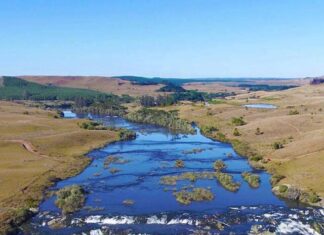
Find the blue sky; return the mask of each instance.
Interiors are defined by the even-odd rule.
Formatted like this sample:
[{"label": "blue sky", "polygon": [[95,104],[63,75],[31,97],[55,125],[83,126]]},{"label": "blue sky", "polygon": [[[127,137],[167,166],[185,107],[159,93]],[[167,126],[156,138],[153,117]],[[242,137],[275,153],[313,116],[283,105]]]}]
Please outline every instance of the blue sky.
[{"label": "blue sky", "polygon": [[324,75],[324,0],[95,0],[0,0],[0,74],[11,75],[39,74],[58,75],[129,75],[175,77],[298,77]]}]

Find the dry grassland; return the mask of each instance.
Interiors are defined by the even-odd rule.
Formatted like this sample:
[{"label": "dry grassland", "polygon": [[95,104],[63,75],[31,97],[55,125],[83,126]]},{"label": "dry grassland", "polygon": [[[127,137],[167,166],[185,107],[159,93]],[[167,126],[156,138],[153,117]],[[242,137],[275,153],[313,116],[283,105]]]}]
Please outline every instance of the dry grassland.
[{"label": "dry grassland", "polygon": [[25,80],[42,84],[51,84],[56,86],[77,88],[81,88],[93,90],[108,93],[112,93],[118,95],[127,94],[133,96],[141,96],[145,94],[155,96],[161,94],[161,92],[155,92],[164,85],[135,85],[128,81],[117,78],[104,77],[86,76],[22,76],[21,78]]},{"label": "dry grassland", "polygon": [[83,155],[92,149],[102,146],[107,143],[118,139],[117,133],[109,131],[90,131],[79,128],[77,124],[78,120],[55,119],[53,112],[46,111],[34,108],[29,108],[13,103],[0,101],[0,212],[0,231],[8,227],[10,221],[15,218],[13,215],[22,208],[28,208],[36,205],[42,199],[44,189],[52,184],[57,180],[72,176],[78,173],[88,164],[89,160]]}]

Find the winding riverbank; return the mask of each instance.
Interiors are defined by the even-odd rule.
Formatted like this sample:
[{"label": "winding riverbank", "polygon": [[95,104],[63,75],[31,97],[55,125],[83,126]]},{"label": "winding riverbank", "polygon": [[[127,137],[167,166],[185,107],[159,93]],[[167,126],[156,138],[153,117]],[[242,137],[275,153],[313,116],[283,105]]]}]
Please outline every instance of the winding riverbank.
[{"label": "winding riverbank", "polygon": [[[180,118],[197,123],[205,134],[212,138],[222,141],[231,142],[233,146],[242,156],[246,156],[254,166],[263,168],[274,176],[273,182],[279,185],[286,186],[298,191],[298,200],[313,205],[323,206],[324,188],[324,176],[320,166],[324,164],[323,154],[324,128],[324,119],[323,104],[324,86],[302,86],[304,87],[278,92],[254,92],[250,94],[233,97],[233,99],[225,101],[221,104],[193,104],[187,103],[161,108],[165,110],[177,110]],[[261,103],[268,103],[277,107],[277,109],[256,109],[242,107],[250,103],[254,104]],[[233,123],[232,118],[241,119],[245,122]],[[288,197],[283,192],[279,196]],[[315,204],[319,196],[322,200]]]},{"label": "winding riverbank", "polygon": [[[42,203],[40,207],[40,212],[25,228],[27,232],[40,231],[48,234],[55,233],[67,234],[93,231],[112,232],[153,233],[157,231],[163,234],[170,233],[188,233],[188,231],[221,231],[225,234],[231,231],[249,231],[252,225],[258,224],[262,221],[260,229],[267,231],[276,231],[281,226],[287,226],[296,222],[301,223],[295,228],[301,231],[306,230],[313,231],[306,221],[300,217],[304,212],[318,219],[320,211],[313,209],[295,208],[295,212],[285,206],[284,202],[275,197],[272,193],[268,175],[260,171],[255,171],[248,165],[246,160],[233,151],[230,145],[214,141],[201,135],[198,128],[195,135],[172,134],[164,129],[155,126],[130,123],[121,118],[99,118],[98,120],[110,126],[115,125],[136,130],[138,138],[132,141],[116,142],[105,147],[88,153],[93,162],[80,174],[58,183],[52,190],[56,190],[74,184],[82,185],[88,193],[85,208],[66,217],[62,218],[54,203],[55,198],[51,197]],[[194,202],[187,205],[182,205],[177,202],[173,194],[192,184],[186,181],[178,182],[173,186],[169,187],[159,184],[161,177],[188,172],[214,171],[212,165],[216,159],[222,159],[227,165],[225,172],[233,176],[235,181],[240,182],[241,188],[236,192],[230,192],[211,179],[198,179],[194,183],[194,187],[204,187],[210,190],[215,196],[210,202]],[[241,172],[251,171],[259,175],[261,179],[259,188],[252,188],[241,178]],[[107,157],[122,159],[125,164],[111,161],[108,166],[106,163]],[[183,168],[175,168],[174,163],[180,159],[185,163]],[[58,221],[64,225],[53,230],[50,225]],[[276,213],[279,215],[269,221],[269,217]],[[132,201],[131,205],[124,205],[124,201]],[[299,218],[289,222],[289,216]],[[112,173],[110,169],[117,168],[117,172]],[[202,151],[192,151],[198,148]]]}]

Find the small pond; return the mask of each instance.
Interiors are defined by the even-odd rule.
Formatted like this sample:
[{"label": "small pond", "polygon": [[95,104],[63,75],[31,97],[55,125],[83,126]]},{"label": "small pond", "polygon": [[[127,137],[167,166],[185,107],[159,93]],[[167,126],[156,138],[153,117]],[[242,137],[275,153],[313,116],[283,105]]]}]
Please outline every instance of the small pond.
[{"label": "small pond", "polygon": [[64,110],[62,111],[63,113],[64,118],[77,118],[77,115],[70,110]]},{"label": "small pond", "polygon": [[247,104],[243,106],[249,108],[264,109],[276,109],[277,107],[277,106],[270,104],[258,103],[260,104]]}]

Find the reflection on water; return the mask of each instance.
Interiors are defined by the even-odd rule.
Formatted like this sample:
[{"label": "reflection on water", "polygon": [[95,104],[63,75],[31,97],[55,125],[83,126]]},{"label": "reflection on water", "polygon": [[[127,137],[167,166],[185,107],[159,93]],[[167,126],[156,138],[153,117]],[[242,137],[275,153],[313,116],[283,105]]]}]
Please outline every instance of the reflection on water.
[{"label": "reflection on water", "polygon": [[[131,233],[158,233],[162,234],[179,233],[190,233],[195,230],[221,231],[225,234],[231,231],[243,233],[249,231],[252,225],[259,224],[268,230],[287,229],[292,222],[300,223],[295,228],[310,230],[306,216],[311,217],[312,221],[321,219],[322,211],[309,208],[289,209],[284,202],[280,200],[272,194],[268,173],[253,170],[245,159],[236,154],[230,145],[211,140],[201,135],[198,128],[195,135],[174,134],[164,129],[155,126],[130,123],[120,118],[112,117],[94,117],[94,119],[101,121],[107,125],[130,128],[136,131],[138,135],[136,140],[119,142],[114,143],[101,149],[92,151],[89,156],[93,161],[81,174],[58,183],[55,189],[74,184],[80,184],[89,192],[85,208],[65,218],[64,223],[66,227],[52,230],[48,224],[56,218],[61,218],[59,209],[54,204],[54,196],[44,201],[40,207],[40,213],[32,219],[32,221],[24,227],[26,232],[53,233],[68,234],[86,232],[97,232],[112,231],[116,233],[127,231]],[[225,171],[233,176],[235,180],[241,183],[240,190],[234,193],[226,190],[218,184],[216,180],[198,180],[194,183],[186,182],[180,182],[175,186],[167,186],[159,184],[161,176],[179,174],[180,172],[197,171],[213,171],[212,165],[214,161],[219,159],[223,160],[227,166]],[[212,201],[204,202],[195,202],[186,206],[179,204],[175,199],[172,192],[187,184],[193,184],[198,187],[209,187],[215,196]],[[261,184],[259,188],[253,190],[239,175],[244,171],[253,171],[261,176]],[[125,164],[111,164],[111,167],[118,168],[119,172],[112,174],[104,166],[105,158],[110,155],[117,156],[129,161]],[[184,168],[174,168],[174,161],[180,159],[186,163]],[[121,202],[125,200],[132,200],[136,203],[131,206],[126,206]],[[185,154],[186,151],[199,148],[204,150],[196,153]]]}]

